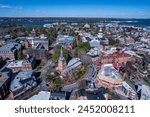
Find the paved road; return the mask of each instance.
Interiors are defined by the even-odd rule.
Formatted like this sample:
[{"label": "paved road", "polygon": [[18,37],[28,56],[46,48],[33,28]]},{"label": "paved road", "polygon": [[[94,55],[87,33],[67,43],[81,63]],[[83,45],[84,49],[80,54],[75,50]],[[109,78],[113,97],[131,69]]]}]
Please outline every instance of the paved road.
[{"label": "paved road", "polygon": [[50,60],[45,64],[46,65],[42,67],[39,71],[40,72],[41,72],[40,78],[41,76],[42,80],[42,81],[40,85],[40,90],[43,91],[47,91],[48,89],[48,85],[47,87],[44,77],[45,79],[45,72],[46,74],[48,70],[52,63],[52,61]]},{"label": "paved road", "polygon": [[51,60],[47,60],[49,61],[45,64],[46,65],[42,67],[39,71],[39,72],[43,73],[47,72],[48,69],[52,63],[52,61]]},{"label": "paved road", "polygon": [[61,88],[63,89],[60,90],[64,91],[66,91],[70,92],[75,89],[78,88],[79,84],[80,83],[76,82],[75,83],[68,85],[67,85]]},{"label": "paved road", "polygon": [[[99,70],[100,69],[95,68],[93,64],[90,64],[89,67],[89,73],[84,77],[86,78],[82,78],[89,81],[94,81],[96,78],[97,74]],[[76,82],[75,83],[68,85],[67,85],[61,88],[63,89],[60,90],[64,91],[66,91],[70,92],[75,89],[78,88],[79,84],[80,83]],[[42,78],[46,77],[44,76],[50,66],[51,66],[52,62],[53,61],[49,60],[46,65],[42,67],[43,68],[38,71],[41,72],[41,78]],[[40,90],[48,90],[48,86],[47,88],[46,83],[43,78],[42,81],[40,85]]]},{"label": "paved road", "polygon": [[[89,65],[90,69],[89,67],[89,73],[84,77],[86,78],[82,78],[89,81],[91,81],[95,80],[99,70],[99,68],[95,68],[93,64]],[[76,82],[75,83],[68,85],[67,85],[63,87],[62,86],[62,91],[66,91],[70,92],[75,89],[78,88],[79,84],[80,83]]]},{"label": "paved road", "polygon": [[91,81],[95,80],[98,73],[98,69],[95,68],[93,64],[89,65],[90,68],[89,73],[85,78],[86,80]]}]

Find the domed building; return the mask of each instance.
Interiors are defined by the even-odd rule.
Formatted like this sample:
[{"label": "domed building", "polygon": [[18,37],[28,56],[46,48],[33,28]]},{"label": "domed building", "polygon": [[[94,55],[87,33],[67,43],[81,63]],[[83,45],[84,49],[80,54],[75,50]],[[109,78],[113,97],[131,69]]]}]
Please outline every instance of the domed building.
[{"label": "domed building", "polygon": [[99,83],[97,84],[103,87],[107,88],[111,90],[121,90],[122,88],[122,84],[123,82],[122,77],[119,73],[113,66],[112,64],[104,64],[101,68],[101,69],[97,77],[98,77],[97,83]]}]

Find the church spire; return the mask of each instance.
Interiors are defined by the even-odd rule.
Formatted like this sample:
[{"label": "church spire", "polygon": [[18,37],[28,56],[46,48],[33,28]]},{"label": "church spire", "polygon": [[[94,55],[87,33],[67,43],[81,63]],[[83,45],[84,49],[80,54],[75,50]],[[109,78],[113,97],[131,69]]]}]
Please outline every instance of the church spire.
[{"label": "church spire", "polygon": [[63,61],[64,60],[65,60],[63,52],[63,48],[61,47],[60,55],[59,60]]},{"label": "church spire", "polygon": [[32,38],[32,42],[31,43],[33,48],[34,46],[34,40]]}]

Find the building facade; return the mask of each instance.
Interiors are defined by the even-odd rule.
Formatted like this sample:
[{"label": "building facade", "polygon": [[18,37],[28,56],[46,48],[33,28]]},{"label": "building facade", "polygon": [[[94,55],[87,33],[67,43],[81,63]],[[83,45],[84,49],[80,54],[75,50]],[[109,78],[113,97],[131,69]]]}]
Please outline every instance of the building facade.
[{"label": "building facade", "polygon": [[14,76],[12,78],[10,86],[10,91],[11,95],[10,95],[12,99],[26,99],[30,97],[34,94],[38,92],[39,90],[37,82],[37,78],[34,73],[33,71],[29,70],[25,71],[21,71]]},{"label": "building facade", "polygon": [[11,61],[8,65],[7,68],[11,69],[13,72],[17,72],[21,70],[32,70],[35,66],[36,63],[34,62],[36,62],[34,58],[28,58],[24,60],[15,60]]},{"label": "building facade", "polygon": [[5,99],[8,95],[9,93],[10,79],[8,75],[0,73],[0,100],[1,100]]},{"label": "building facade", "polygon": [[9,43],[5,45],[4,44],[1,48],[0,46],[0,57],[3,57],[3,59],[16,59],[16,57],[17,51],[21,50],[21,45],[17,43]]},{"label": "building facade", "polygon": [[113,53],[103,57],[102,61],[101,59],[102,63],[126,63],[128,61],[131,56],[130,55],[123,52],[115,52]]}]

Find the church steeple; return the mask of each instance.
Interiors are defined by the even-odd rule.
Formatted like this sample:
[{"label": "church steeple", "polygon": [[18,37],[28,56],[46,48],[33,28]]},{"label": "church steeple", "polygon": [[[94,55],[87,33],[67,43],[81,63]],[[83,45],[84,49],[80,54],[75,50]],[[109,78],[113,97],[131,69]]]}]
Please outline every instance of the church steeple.
[{"label": "church steeple", "polygon": [[34,46],[34,40],[32,38],[32,42],[31,43],[33,48]]},{"label": "church steeple", "polygon": [[60,55],[59,60],[63,61],[64,60],[65,60],[63,52],[63,48],[61,47]]},{"label": "church steeple", "polygon": [[58,67],[55,69],[61,74],[59,75],[65,76],[66,75],[64,71],[64,70],[66,67],[66,63],[63,52],[63,48],[61,47],[59,60],[58,61]]}]

